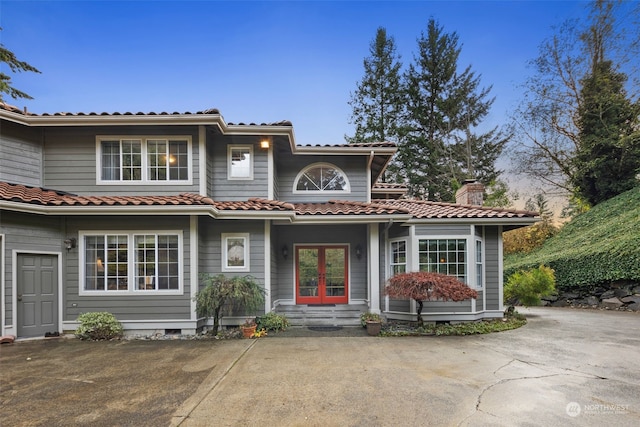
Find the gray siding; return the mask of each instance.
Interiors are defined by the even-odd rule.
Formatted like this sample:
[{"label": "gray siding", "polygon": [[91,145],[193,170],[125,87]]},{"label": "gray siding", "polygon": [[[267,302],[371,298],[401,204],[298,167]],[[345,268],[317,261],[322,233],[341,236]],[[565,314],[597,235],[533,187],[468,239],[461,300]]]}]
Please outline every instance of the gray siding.
[{"label": "gray siding", "polygon": [[[198,193],[199,156],[198,149],[198,128],[194,126],[176,126],[156,127],[138,126],[132,127],[119,126],[115,127],[86,127],[52,128],[44,130],[44,186],[83,195],[146,195],[150,194],[163,195],[179,194],[185,192]],[[148,136],[155,135],[162,136],[179,135],[190,136],[192,141],[192,184],[174,184],[168,181],[161,184],[147,185],[124,184],[104,185],[96,185],[98,174],[96,159],[96,135],[133,136]]]},{"label": "gray siding", "polygon": [[471,311],[471,300],[456,302],[446,301],[448,302],[438,301],[425,301],[423,307],[422,314],[434,313],[457,312],[463,313]]},{"label": "gray siding", "polygon": [[[278,192],[280,200],[291,202],[324,202],[330,200],[366,201],[367,195],[366,156],[324,156],[296,155],[281,153],[277,160]],[[350,186],[350,193],[338,193],[326,194],[313,192],[297,193],[293,192],[294,181],[299,172],[309,165],[318,162],[333,164],[342,170],[348,178]]]},{"label": "gray siding", "polygon": [[499,281],[501,274],[499,270],[500,261],[499,258],[499,240],[498,227],[494,226],[490,227],[488,225],[485,229],[485,273],[486,277],[485,290],[486,294],[487,310],[500,310],[499,285]]},{"label": "gray siding", "polygon": [[12,276],[13,272],[12,257],[13,251],[53,252],[61,252],[65,256],[63,246],[64,235],[63,220],[58,218],[46,217],[28,214],[19,214],[3,210],[0,214],[0,234],[4,234],[5,250],[2,255],[5,261],[4,282],[5,286],[4,293],[4,302],[5,314],[4,325],[11,325],[13,313],[12,301],[13,295],[13,287]]},{"label": "gray siding", "polygon": [[9,122],[3,121],[0,125],[0,181],[31,186],[41,186],[42,180],[42,148],[41,144],[42,134],[40,130],[31,129]]},{"label": "gray siding", "polygon": [[[210,198],[221,201],[233,201],[246,200],[251,197],[268,198],[268,151],[259,148],[259,138],[255,136],[217,136],[208,143],[207,162],[211,171],[210,178]],[[228,149],[228,145],[253,145],[253,180],[228,180]]]},{"label": "gray siding", "polygon": [[436,224],[432,225],[424,224],[415,225],[415,233],[417,236],[426,235],[449,236],[466,236],[470,235],[471,231],[470,225],[450,224]]},{"label": "gray siding", "polygon": [[188,217],[155,217],[151,218],[131,217],[102,217],[80,218],[69,217],[67,221],[67,237],[77,237],[79,231],[94,230],[136,231],[141,230],[147,231],[182,230],[184,264],[181,271],[183,287],[182,295],[162,295],[158,293],[151,294],[119,295],[110,296],[106,295],[79,295],[79,276],[78,265],[79,247],[68,252],[64,266],[65,271],[63,276],[65,295],[65,302],[63,320],[74,321],[80,313],[96,311],[108,311],[112,313],[120,320],[160,320],[191,319],[190,299],[191,287],[190,281],[191,265],[189,254],[190,243],[189,222]]},{"label": "gray siding", "polygon": [[[287,259],[283,259],[282,254],[278,253],[279,271],[277,283],[272,283],[272,289],[276,288],[280,299],[295,299],[295,270],[294,265],[295,259],[294,244],[350,244],[349,269],[350,278],[349,293],[351,299],[367,299],[367,255],[366,251],[367,229],[364,225],[349,226],[345,225],[331,225],[319,226],[276,226],[273,239],[277,240],[276,249],[286,245],[290,251]],[[363,247],[363,253],[361,259],[355,258],[355,247],[359,244]]]},{"label": "gray siding", "polygon": [[[256,278],[258,282],[264,286],[265,278],[265,246],[264,225],[264,221],[252,221],[236,220],[224,221],[201,217],[199,220],[199,240],[200,238],[198,268],[199,273],[207,273],[213,275],[221,274],[230,275],[250,275]],[[222,244],[221,233],[249,233],[250,245],[250,258],[249,262],[250,272],[245,272],[231,273],[222,271]]]}]

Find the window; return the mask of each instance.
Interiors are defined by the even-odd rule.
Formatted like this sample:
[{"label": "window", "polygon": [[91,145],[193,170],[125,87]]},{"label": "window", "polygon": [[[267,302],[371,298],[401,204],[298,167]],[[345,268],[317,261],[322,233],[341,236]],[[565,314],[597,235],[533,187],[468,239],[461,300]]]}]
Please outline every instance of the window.
[{"label": "window", "polygon": [[455,276],[460,280],[467,283],[466,260],[466,239],[425,239],[419,241],[419,267],[420,271],[436,272]]},{"label": "window", "polygon": [[240,180],[242,179],[249,180],[253,179],[253,146],[230,146],[228,148],[228,179],[233,180]]},{"label": "window", "polygon": [[391,242],[391,275],[393,276],[397,274],[404,273],[406,272],[407,257],[406,254],[406,241],[401,241]]},{"label": "window", "polygon": [[483,288],[484,283],[483,278],[483,272],[484,274],[483,265],[483,246],[481,240],[475,240],[476,248],[476,287],[480,289]]},{"label": "window", "polygon": [[222,267],[223,271],[249,271],[249,233],[233,234],[227,234],[223,233],[221,236],[222,244]]},{"label": "window", "polygon": [[296,178],[294,182],[294,192],[306,192],[310,191],[321,192],[350,192],[349,182],[346,176],[340,169],[333,165],[324,163],[317,163],[309,166],[301,171]]},{"label": "window", "polygon": [[189,137],[151,138],[126,138],[98,137],[98,168],[100,172],[98,182],[147,183],[171,182],[175,181],[190,182],[190,148],[191,142]]},{"label": "window", "polygon": [[178,232],[174,234],[156,234],[152,233],[136,234],[85,234],[82,239],[84,259],[84,284],[80,293],[88,294],[101,291],[107,293],[117,292],[180,291],[180,244]]}]

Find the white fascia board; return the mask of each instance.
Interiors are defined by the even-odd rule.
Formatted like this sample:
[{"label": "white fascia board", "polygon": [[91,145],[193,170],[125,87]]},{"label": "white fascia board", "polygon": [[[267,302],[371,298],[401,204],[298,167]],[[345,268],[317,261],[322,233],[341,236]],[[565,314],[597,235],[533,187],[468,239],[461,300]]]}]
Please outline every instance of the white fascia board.
[{"label": "white fascia board", "polygon": [[293,149],[293,153],[300,155],[365,155],[369,156],[372,152],[376,155],[394,155],[397,151],[397,147],[354,147],[322,146],[318,147],[312,146],[311,147],[305,146],[295,146]]},{"label": "white fascia board", "polygon": [[37,127],[38,126],[101,126],[124,125],[218,125],[219,128],[224,129],[226,125],[221,115],[217,114],[171,114],[139,115],[135,114],[127,115],[123,114],[95,115],[45,115],[29,116],[0,110],[0,118],[12,121],[20,124]]},{"label": "white fascia board", "polygon": [[540,218],[435,218],[431,219],[411,219],[404,225],[410,225],[427,224],[431,225],[436,224],[462,224],[485,225],[520,225],[525,226],[532,225],[540,221]]},{"label": "white fascia board", "polygon": [[391,218],[393,221],[404,222],[411,218],[410,216],[370,215],[326,215],[316,216],[298,215],[293,221],[294,224],[360,224],[383,223],[388,223]]},{"label": "white fascia board", "polygon": [[296,215],[292,212],[254,211],[219,211],[215,217],[217,219],[248,219],[271,220],[287,220],[291,221],[294,217]]},{"label": "white fascia board", "polygon": [[202,206],[198,207],[190,206],[156,206],[54,206],[45,206],[26,203],[14,202],[0,202],[0,209],[44,215],[152,215],[210,215],[216,217],[220,211],[210,206]]}]

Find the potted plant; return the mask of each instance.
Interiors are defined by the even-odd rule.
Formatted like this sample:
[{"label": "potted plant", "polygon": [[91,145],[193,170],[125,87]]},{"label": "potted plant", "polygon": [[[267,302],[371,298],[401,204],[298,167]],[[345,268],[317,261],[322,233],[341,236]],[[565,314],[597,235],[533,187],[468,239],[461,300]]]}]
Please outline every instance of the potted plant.
[{"label": "potted plant", "polygon": [[366,312],[361,315],[360,320],[361,318],[361,324],[367,329],[367,333],[372,336],[376,336],[380,334],[382,322],[382,318],[379,314],[371,312]]},{"label": "potted plant", "polygon": [[244,338],[252,338],[256,331],[257,325],[255,319],[256,318],[247,318],[246,320],[241,326],[242,333]]}]

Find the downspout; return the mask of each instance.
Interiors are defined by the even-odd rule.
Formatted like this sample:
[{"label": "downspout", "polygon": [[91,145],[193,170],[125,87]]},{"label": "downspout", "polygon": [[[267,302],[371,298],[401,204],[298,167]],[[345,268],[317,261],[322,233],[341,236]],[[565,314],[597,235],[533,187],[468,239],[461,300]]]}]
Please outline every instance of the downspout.
[{"label": "downspout", "polygon": [[370,203],[372,199],[371,196],[372,186],[373,184],[371,176],[371,168],[374,157],[374,151],[372,150],[371,149],[367,165],[367,203]]}]

